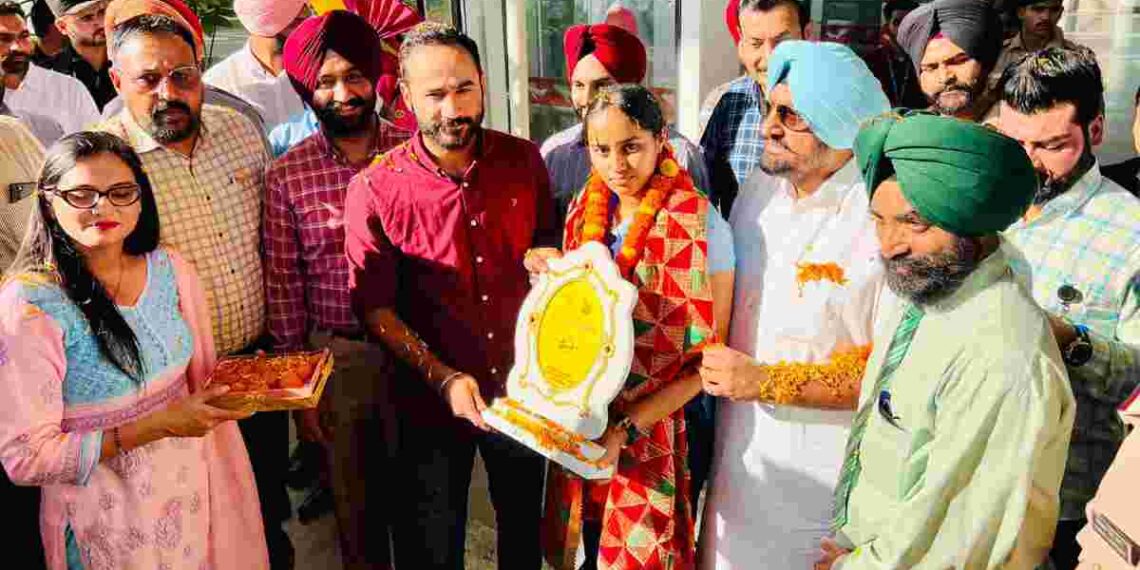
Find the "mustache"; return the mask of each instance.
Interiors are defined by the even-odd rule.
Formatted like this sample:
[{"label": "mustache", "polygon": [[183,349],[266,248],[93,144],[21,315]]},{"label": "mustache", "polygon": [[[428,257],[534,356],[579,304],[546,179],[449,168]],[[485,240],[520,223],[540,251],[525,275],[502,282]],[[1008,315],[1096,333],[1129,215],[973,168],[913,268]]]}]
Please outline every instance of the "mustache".
[{"label": "mustache", "polygon": [[460,117],[458,118],[443,120],[438,123],[438,127],[446,129],[454,129],[462,126],[475,127],[475,121],[473,117]]},{"label": "mustache", "polygon": [[971,93],[975,91],[977,85],[976,83],[970,84],[953,81],[954,82],[944,85],[936,94],[936,96],[953,91],[963,91],[969,93]]},{"label": "mustache", "polygon": [[15,50],[13,48],[7,55],[0,59],[0,63],[6,64],[17,63],[23,63],[28,61],[31,57],[29,53]]},{"label": "mustache", "polygon": [[344,102],[330,102],[325,108],[330,111],[339,113],[345,110],[363,108],[369,103],[364,98],[356,97]]},{"label": "mustache", "polygon": [[153,109],[151,114],[153,119],[158,119],[165,116],[173,111],[181,111],[192,116],[193,112],[192,110],[186,103],[179,101],[170,100],[166,101],[160,101]]}]

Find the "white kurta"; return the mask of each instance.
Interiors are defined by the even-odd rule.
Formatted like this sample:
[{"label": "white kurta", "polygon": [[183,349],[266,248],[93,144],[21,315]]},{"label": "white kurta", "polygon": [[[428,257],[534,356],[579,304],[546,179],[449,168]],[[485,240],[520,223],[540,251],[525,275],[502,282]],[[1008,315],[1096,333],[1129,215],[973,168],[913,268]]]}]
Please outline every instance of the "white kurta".
[{"label": "white kurta", "polygon": [[[884,282],[874,226],[868,211],[868,198],[853,159],[810,196],[796,201],[791,183],[756,170],[745,183],[730,216],[737,253],[736,290],[729,345],[763,362],[825,362],[834,350],[869,345],[873,337],[873,320]],[[721,400],[719,410],[713,471],[701,536],[701,569],[810,569],[830,523],[833,488],[838,478],[853,413]],[[825,281],[797,284],[797,263],[825,264],[833,261],[843,269],[846,284]]]},{"label": "white kurta", "polygon": [[2,100],[18,115],[24,113],[49,116],[57,121],[64,132],[64,135],[90,128],[100,121],[100,115],[94,101],[86,87],[78,79],[33,64],[18,88],[5,90]]},{"label": "white kurta", "polygon": [[267,133],[277,126],[288,121],[293,116],[304,112],[305,106],[285,73],[275,76],[268,72],[254,56],[247,41],[242,48],[211,67],[203,76],[206,83],[237,96],[254,106],[263,119]]}]

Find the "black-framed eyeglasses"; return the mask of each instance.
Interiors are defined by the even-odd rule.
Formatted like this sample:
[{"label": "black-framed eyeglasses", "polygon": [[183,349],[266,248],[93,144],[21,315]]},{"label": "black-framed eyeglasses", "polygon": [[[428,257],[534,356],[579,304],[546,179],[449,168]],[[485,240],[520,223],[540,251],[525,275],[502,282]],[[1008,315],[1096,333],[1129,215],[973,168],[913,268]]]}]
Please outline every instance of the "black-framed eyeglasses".
[{"label": "black-framed eyeglasses", "polygon": [[775,113],[777,121],[782,127],[795,132],[808,132],[811,128],[807,121],[801,115],[791,108],[784,105],[774,104],[770,113]]},{"label": "black-framed eyeglasses", "polygon": [[67,189],[51,188],[45,188],[44,190],[59,197],[72,207],[78,209],[92,209],[105,199],[112,205],[119,207],[131,206],[141,199],[141,187],[135,183],[124,183],[111,186],[105,190],[100,190],[90,186],[79,186]]}]

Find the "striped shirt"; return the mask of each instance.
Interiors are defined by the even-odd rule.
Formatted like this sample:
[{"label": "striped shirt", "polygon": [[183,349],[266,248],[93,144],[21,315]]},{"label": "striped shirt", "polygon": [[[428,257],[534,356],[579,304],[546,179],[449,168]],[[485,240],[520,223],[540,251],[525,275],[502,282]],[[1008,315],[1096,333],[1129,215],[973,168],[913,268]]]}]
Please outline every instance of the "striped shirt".
[{"label": "striped shirt", "polygon": [[247,119],[229,109],[205,104],[202,110],[200,133],[192,156],[185,156],[158,143],[138,125],[126,110],[105,122],[100,128],[124,138],[139,154],[154,190],[160,220],[162,244],[173,248],[196,267],[205,289],[217,351],[221,355],[234,353],[248,346],[265,333],[266,315],[260,244],[260,227],[264,188],[264,175],[270,159],[261,132]]},{"label": "striped shirt", "polygon": [[[1088,327],[1094,354],[1083,366],[1067,368],[1077,404],[1077,415],[1061,496],[1061,520],[1084,519],[1084,506],[1093,496],[1125,435],[1124,428],[1116,409],[1137,387],[1140,377],[1140,201],[1118,185],[1102,176],[1098,165],[1093,167],[1074,187],[1046,204],[1041,215],[1030,222],[1018,221],[1005,232],[1011,265],[1042,309]],[[1080,291],[1079,300],[1064,303],[1058,291],[1066,285]]]}]

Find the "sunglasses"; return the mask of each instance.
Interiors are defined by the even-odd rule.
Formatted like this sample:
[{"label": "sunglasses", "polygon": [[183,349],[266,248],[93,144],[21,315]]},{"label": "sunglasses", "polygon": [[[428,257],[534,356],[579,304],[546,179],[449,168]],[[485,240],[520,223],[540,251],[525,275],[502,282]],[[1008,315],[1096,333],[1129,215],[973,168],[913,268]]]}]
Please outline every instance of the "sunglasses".
[{"label": "sunglasses", "polygon": [[769,117],[773,113],[775,114],[777,121],[782,127],[794,132],[808,132],[811,128],[807,121],[799,114],[794,110],[784,105],[777,104],[772,106]]},{"label": "sunglasses", "polygon": [[106,190],[102,191],[90,186],[80,186],[68,189],[44,188],[45,192],[56,195],[73,208],[86,210],[93,209],[104,199],[114,206],[123,207],[133,205],[141,199],[141,187],[134,183],[124,183],[112,186]]}]

